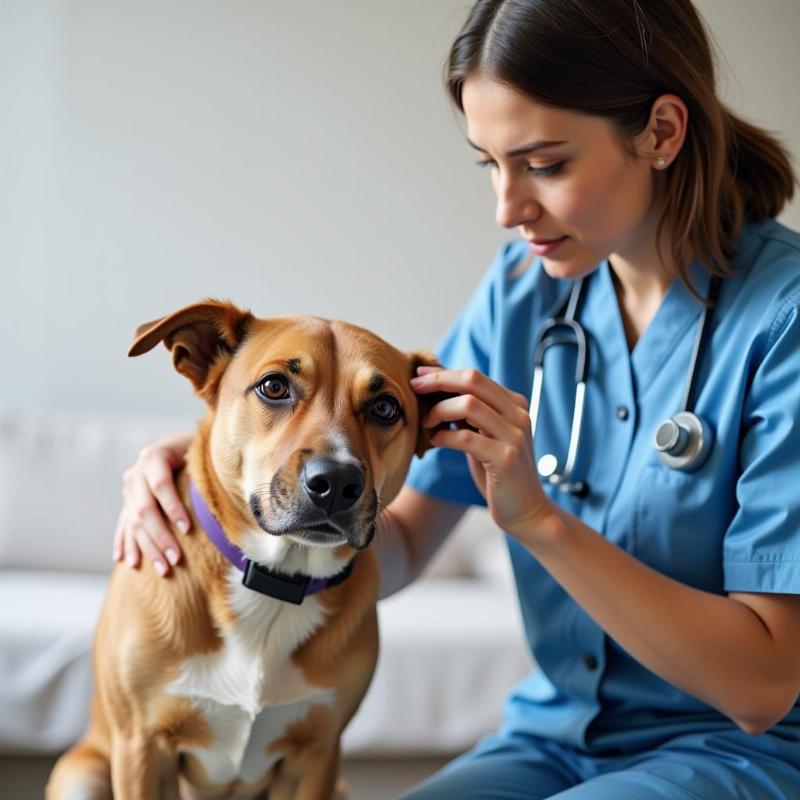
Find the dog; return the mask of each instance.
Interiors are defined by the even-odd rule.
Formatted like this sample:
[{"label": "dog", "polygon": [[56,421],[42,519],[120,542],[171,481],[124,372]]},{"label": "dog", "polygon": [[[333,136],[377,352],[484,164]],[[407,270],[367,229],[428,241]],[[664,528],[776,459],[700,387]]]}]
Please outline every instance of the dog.
[{"label": "dog", "polygon": [[46,799],[256,798],[311,800],[332,798],[338,781],[341,733],[365,696],[378,656],[376,603],[379,574],[372,541],[380,532],[381,513],[402,487],[412,456],[428,449],[430,434],[419,422],[436,397],[416,398],[408,383],[419,365],[437,363],[428,353],[402,353],[368,331],[346,323],[302,316],[260,319],[228,302],[209,299],[139,327],[128,355],[139,356],[163,342],[171,352],[175,370],[189,379],[207,407],[176,483],[192,517],[193,535],[183,538],[184,565],[164,580],[148,564],[134,571],[117,564],[110,581],[93,648],[95,686],[89,730],[81,741],[57,761],[46,788]]}]

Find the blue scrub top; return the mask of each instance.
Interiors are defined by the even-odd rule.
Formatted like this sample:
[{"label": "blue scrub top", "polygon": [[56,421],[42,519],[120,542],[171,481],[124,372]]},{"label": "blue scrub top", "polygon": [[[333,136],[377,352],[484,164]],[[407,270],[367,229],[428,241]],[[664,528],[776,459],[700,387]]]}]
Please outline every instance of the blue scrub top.
[{"label": "blue scrub top", "polygon": [[[602,263],[586,280],[578,319],[587,332],[589,353],[585,417],[573,478],[589,482],[590,496],[583,501],[546,486],[552,500],[644,563],[685,584],[711,593],[742,592],[800,593],[800,235],[772,220],[745,226],[733,264],[733,277],[724,280],[696,375],[693,408],[716,432],[712,452],[703,467],[690,475],[662,466],[651,441],[658,423],[680,410],[702,304],[677,280],[670,286],[656,315],[631,352],[628,348],[608,262]],[[702,731],[731,730],[733,723],[711,707],[657,677],[613,642],[519,543],[506,536],[527,638],[538,668],[512,691],[506,706],[504,729],[544,736],[592,752],[647,748],[673,736]],[[539,327],[567,297],[571,284],[548,277],[537,258],[526,268],[531,253],[525,241],[504,246],[437,351],[442,364],[451,368],[475,367],[497,382],[530,398],[534,345]],[[564,465],[572,420],[575,347],[550,347],[545,358],[543,400],[534,444],[536,457],[553,452]],[[419,491],[458,504],[485,505],[470,476],[463,454],[437,447],[413,464],[407,483]],[[774,730],[800,762],[800,704]],[[710,276],[697,262],[690,268],[694,286],[705,296]]]}]

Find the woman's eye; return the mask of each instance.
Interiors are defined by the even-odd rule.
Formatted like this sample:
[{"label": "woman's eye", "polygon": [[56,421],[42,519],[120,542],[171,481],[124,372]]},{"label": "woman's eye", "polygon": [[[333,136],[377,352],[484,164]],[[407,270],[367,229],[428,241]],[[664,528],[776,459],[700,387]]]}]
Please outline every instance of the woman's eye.
[{"label": "woman's eye", "polygon": [[383,424],[390,424],[394,422],[402,416],[402,411],[397,401],[389,395],[385,395],[375,400],[370,408],[370,412],[377,421]]},{"label": "woman's eye", "polygon": [[[558,174],[563,168],[565,161],[560,161],[544,167],[538,167],[531,165],[527,165],[527,172],[537,177],[549,177]],[[484,168],[488,167],[497,168],[497,163],[491,159],[484,159],[476,162],[477,166]]]},{"label": "woman's eye", "polygon": [[267,400],[280,400],[288,398],[290,394],[288,381],[281,374],[273,374],[265,377],[256,387],[256,392],[263,398]]},{"label": "woman's eye", "polygon": [[529,165],[528,169],[529,173],[539,177],[547,177],[555,175],[561,171],[565,162],[561,161],[545,167],[536,167]]}]

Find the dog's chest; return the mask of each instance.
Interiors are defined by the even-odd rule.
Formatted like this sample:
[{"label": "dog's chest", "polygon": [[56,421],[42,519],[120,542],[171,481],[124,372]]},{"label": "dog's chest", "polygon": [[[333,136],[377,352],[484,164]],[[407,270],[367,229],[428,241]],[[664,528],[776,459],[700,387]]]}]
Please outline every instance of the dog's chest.
[{"label": "dog's chest", "polygon": [[282,738],[291,724],[305,718],[315,705],[334,705],[335,691],[308,683],[302,671],[292,662],[292,653],[324,623],[324,611],[312,596],[296,606],[257,594],[239,585],[232,587],[232,604],[239,616],[237,624],[225,637],[223,647],[212,653],[190,657],[183,662],[180,676],[167,688],[170,694],[190,699],[201,712],[211,732],[213,742],[207,747],[193,747],[187,750],[200,760],[211,783],[224,784],[236,779],[256,782],[281,755],[268,753],[270,744]]}]

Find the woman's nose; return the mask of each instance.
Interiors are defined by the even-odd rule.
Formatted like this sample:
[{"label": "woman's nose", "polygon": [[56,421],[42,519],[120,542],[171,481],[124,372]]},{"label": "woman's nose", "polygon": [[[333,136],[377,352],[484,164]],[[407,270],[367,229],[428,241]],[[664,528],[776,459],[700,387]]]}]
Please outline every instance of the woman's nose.
[{"label": "woman's nose", "polygon": [[541,207],[534,196],[516,183],[499,180],[496,187],[497,202],[496,207],[496,221],[499,226],[510,229],[515,228],[525,223],[535,221],[541,215]]}]

